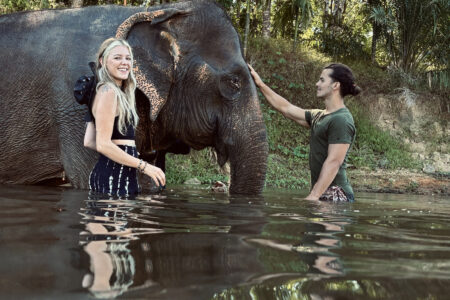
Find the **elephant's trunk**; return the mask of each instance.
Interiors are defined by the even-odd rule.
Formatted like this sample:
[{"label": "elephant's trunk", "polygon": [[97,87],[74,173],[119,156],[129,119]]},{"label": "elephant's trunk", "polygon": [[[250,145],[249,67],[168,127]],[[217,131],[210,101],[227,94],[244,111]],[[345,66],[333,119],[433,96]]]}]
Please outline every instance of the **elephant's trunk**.
[{"label": "elephant's trunk", "polygon": [[262,120],[258,120],[251,123],[249,128],[247,126],[245,132],[251,132],[250,136],[241,132],[236,132],[233,138],[234,142],[226,148],[229,155],[231,174],[230,194],[259,194],[263,191],[267,167],[268,147],[265,125]]}]

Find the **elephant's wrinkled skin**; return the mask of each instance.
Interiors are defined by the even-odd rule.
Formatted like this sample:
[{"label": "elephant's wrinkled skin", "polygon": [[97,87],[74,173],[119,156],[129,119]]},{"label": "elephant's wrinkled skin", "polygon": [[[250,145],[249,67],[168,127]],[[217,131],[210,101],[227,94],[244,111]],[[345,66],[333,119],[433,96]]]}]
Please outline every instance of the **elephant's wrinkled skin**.
[{"label": "elephant's wrinkled skin", "polygon": [[238,36],[229,19],[220,7],[210,1],[187,1],[159,7],[146,8],[113,6],[11,14],[0,16],[0,58],[2,69],[0,73],[0,127],[3,131],[0,135],[0,183],[30,184],[61,176],[64,172],[74,187],[87,188],[88,175],[97,156],[82,146],[84,128],[83,116],[85,108],[75,102],[72,93],[73,84],[80,75],[89,74],[87,62],[94,59],[97,48],[104,39],[111,36],[127,38],[135,53],[136,75],[138,81],[137,102],[140,119],[137,136],[138,149],[145,158],[150,151],[168,149],[177,139],[197,150],[211,145],[217,150],[220,165],[230,160],[231,170],[231,193],[257,194],[261,192],[264,184],[268,151],[265,129],[255,87],[241,52]]}]

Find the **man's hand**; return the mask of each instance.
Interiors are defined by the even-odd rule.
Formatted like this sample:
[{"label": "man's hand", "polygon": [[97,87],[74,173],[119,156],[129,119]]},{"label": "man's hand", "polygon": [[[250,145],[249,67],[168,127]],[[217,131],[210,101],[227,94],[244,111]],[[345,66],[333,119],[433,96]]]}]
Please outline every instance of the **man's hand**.
[{"label": "man's hand", "polygon": [[319,197],[315,196],[311,194],[309,194],[306,198],[305,196],[305,200],[310,200],[314,201],[319,200]]},{"label": "man's hand", "polygon": [[262,84],[263,84],[263,82],[258,73],[254,70],[250,64],[247,64],[249,68],[251,74],[253,78],[255,83],[258,87]]}]

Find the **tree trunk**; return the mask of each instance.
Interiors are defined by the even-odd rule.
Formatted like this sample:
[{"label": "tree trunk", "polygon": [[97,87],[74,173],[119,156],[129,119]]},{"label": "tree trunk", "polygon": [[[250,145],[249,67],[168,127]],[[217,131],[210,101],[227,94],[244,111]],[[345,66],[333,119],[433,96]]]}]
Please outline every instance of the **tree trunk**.
[{"label": "tree trunk", "polygon": [[372,35],[371,54],[371,62],[374,64],[376,61],[376,48],[377,42],[379,38],[380,34],[380,26],[373,21],[372,24],[373,35]]},{"label": "tree trunk", "polygon": [[297,42],[298,31],[299,23],[300,14],[297,7],[297,10],[295,22],[295,28],[294,39],[293,43],[292,52],[294,52],[296,50]]},{"label": "tree trunk", "polygon": [[238,21],[238,25],[239,23],[240,18],[241,4],[241,0],[237,0],[236,3],[236,18]]},{"label": "tree trunk", "polygon": [[334,4],[334,6],[332,9],[332,13],[335,17],[338,16],[339,12],[340,4],[340,0],[334,0],[334,3],[333,2],[332,5]]},{"label": "tree trunk", "polygon": [[334,20],[333,25],[342,26],[344,13],[346,9],[346,1],[344,0],[334,0],[334,4],[333,1],[332,1],[331,5],[335,4],[334,5],[334,6],[331,11],[332,11],[333,19]]},{"label": "tree trunk", "polygon": [[79,8],[83,6],[83,0],[72,0],[72,6],[70,7],[75,8]]},{"label": "tree trunk", "polygon": [[[382,27],[378,24],[376,20],[372,19],[371,21],[372,29],[372,34],[371,55],[371,62],[374,64],[376,61],[376,51],[378,39],[379,39],[382,33]],[[369,10],[380,7],[381,4],[379,0],[368,0]]]},{"label": "tree trunk", "polygon": [[330,5],[329,0],[325,0],[324,3],[324,10],[322,18],[323,28],[325,29],[327,28],[329,24],[328,23],[329,15],[330,15],[329,11]]},{"label": "tree trunk", "polygon": [[263,29],[262,27],[263,38],[266,39],[270,38],[270,32],[271,26],[270,22],[271,14],[271,0],[267,0],[266,2],[266,6],[263,13]]},{"label": "tree trunk", "polygon": [[247,0],[246,18],[245,32],[244,41],[244,57],[246,57],[248,44],[248,39],[250,23],[250,0]]}]

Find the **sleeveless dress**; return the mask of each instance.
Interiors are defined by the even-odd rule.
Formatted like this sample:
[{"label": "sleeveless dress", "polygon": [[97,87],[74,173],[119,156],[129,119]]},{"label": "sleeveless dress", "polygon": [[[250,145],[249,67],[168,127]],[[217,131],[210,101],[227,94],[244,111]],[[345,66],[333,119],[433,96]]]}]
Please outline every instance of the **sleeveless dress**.
[{"label": "sleeveless dress", "polygon": [[[90,174],[89,181],[91,196],[100,197],[109,196],[128,197],[136,195],[140,192],[140,187],[137,178],[137,169],[120,164],[112,160],[100,153],[96,164]],[[135,136],[134,128],[131,124],[127,126],[126,134],[121,134],[118,129],[118,117],[115,117],[113,132],[111,139],[125,139],[134,140]],[[135,146],[119,145],[117,146],[128,154],[134,157],[138,158],[138,152]]]}]

